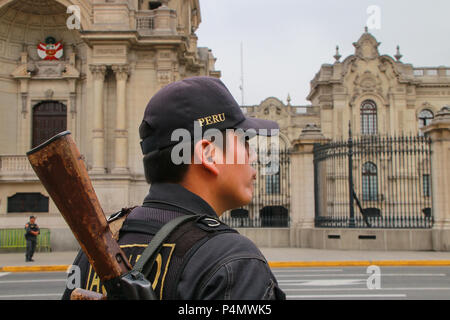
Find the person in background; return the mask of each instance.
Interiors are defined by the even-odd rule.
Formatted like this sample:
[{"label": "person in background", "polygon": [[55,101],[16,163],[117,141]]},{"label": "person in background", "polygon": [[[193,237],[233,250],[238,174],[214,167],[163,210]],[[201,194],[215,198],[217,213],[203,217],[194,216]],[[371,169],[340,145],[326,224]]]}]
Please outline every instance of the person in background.
[{"label": "person in background", "polygon": [[26,262],[30,262],[34,261],[32,258],[34,254],[36,246],[37,241],[37,237],[40,233],[40,229],[36,223],[36,217],[32,216],[30,216],[30,220],[29,221],[25,226],[26,250]]}]

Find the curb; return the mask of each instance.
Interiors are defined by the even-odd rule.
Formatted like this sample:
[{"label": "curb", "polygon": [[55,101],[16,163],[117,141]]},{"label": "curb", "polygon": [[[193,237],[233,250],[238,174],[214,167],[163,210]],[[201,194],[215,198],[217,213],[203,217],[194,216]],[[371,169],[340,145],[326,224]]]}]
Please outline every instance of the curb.
[{"label": "curb", "polygon": [[[381,260],[377,261],[364,260],[360,261],[270,261],[268,263],[271,268],[290,268],[313,267],[365,267],[373,265],[380,266],[393,266],[391,267],[402,266],[450,266],[450,260]],[[41,266],[10,266],[0,267],[0,272],[65,272],[72,265],[45,265]]]},{"label": "curb", "polygon": [[62,271],[65,272],[71,266],[69,265],[45,265],[43,266],[10,266],[0,267],[0,272],[58,272]]},{"label": "curb", "polygon": [[368,266],[374,265],[381,266],[450,266],[450,260],[385,260],[373,261],[368,260],[364,261],[314,261],[280,262],[269,262],[269,266],[273,268],[284,268],[307,267],[345,267]]}]

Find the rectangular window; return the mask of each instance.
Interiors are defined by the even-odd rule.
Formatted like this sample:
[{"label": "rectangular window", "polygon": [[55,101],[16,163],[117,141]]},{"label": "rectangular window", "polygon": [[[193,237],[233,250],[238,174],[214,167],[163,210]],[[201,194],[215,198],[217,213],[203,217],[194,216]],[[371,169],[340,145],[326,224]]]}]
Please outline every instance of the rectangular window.
[{"label": "rectangular window", "polygon": [[269,194],[280,194],[280,176],[278,172],[277,174],[269,175],[266,176],[266,193]]},{"label": "rectangular window", "polygon": [[370,162],[366,162],[363,166],[362,171],[362,189],[363,201],[378,201],[378,190],[377,171],[377,167],[374,163]]},{"label": "rectangular window", "polygon": [[8,196],[7,211],[8,213],[21,212],[49,212],[49,198],[39,193],[17,193],[9,198]]},{"label": "rectangular window", "polygon": [[370,176],[363,176],[362,179],[363,200],[364,201],[377,201],[378,199],[377,195],[378,191],[376,177]]}]

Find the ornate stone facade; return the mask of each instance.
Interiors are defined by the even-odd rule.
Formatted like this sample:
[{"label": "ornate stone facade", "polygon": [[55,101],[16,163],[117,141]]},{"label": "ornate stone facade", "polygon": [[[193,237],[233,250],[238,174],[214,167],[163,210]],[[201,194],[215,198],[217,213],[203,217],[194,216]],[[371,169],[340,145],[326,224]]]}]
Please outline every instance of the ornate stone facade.
[{"label": "ornate stone facade", "polygon": [[[67,120],[66,129],[70,130],[80,150],[84,157],[105,212],[110,213],[129,204],[140,203],[149,189],[144,178],[138,130],[146,105],[153,94],[166,84],[189,76],[202,75],[220,77],[220,72],[214,69],[215,59],[210,49],[197,47],[197,37],[195,33],[201,21],[199,0],[164,0],[160,1],[136,0],[0,0],[0,9],[0,222],[3,227],[21,227],[30,212],[8,214],[8,198],[17,193],[41,193],[48,196],[27,164],[25,153],[32,148],[32,138],[36,133],[33,109],[37,104],[48,101],[61,103],[67,107]],[[37,46],[51,36],[63,45],[64,53],[60,60],[44,60],[38,55]],[[36,213],[49,227],[64,227],[51,200],[48,213]],[[74,12],[80,12],[79,21]]]},{"label": "ornate stone facade", "polygon": [[311,83],[311,89],[307,98],[312,104],[308,106],[291,106],[289,101],[286,105],[276,98],[269,98],[265,100],[258,106],[246,106],[248,114],[278,121],[282,132],[288,137],[290,142],[298,138],[303,127],[308,123],[314,123],[321,127],[322,132],[326,138],[345,138],[348,134],[348,126],[350,121],[354,134],[359,135],[364,134],[364,125],[361,121],[362,117],[361,108],[366,101],[371,101],[376,107],[376,116],[370,119],[376,127],[376,133],[382,135],[403,133],[408,134],[419,133],[421,126],[421,112],[425,110],[431,111],[432,117],[445,105],[450,105],[450,67],[415,67],[410,64],[406,64],[401,61],[402,56],[398,49],[394,58],[387,55],[381,55],[378,50],[379,43],[367,30],[354,45],[355,53],[340,61],[341,55],[337,51],[334,64],[323,64]]},{"label": "ornate stone facade", "polygon": [[[168,83],[191,76],[202,75],[220,77],[220,72],[215,70],[215,58],[209,48],[199,48],[195,32],[201,22],[199,0],[0,0],[0,226],[5,227],[22,227],[31,212],[29,207],[22,213],[8,213],[8,198],[20,193],[38,193],[48,196],[28,164],[25,153],[33,147],[33,138],[39,131],[34,120],[36,106],[46,102],[59,103],[67,113],[64,125],[72,134],[83,156],[104,211],[108,214],[126,206],[139,204],[149,189],[144,177],[138,130],[146,104],[156,91]],[[281,145],[305,156],[295,160],[294,178],[312,170],[311,156],[307,154],[316,139],[346,138],[349,122],[356,134],[372,133],[381,134],[416,133],[431,120],[444,105],[450,105],[450,67],[417,67],[401,62],[402,56],[399,49],[394,57],[379,54],[379,42],[366,30],[355,44],[355,53],[342,60],[337,47],[334,64],[324,64],[311,82],[311,89],[307,99],[312,103],[307,106],[292,106],[289,97],[285,103],[274,97],[267,98],[260,105],[242,107],[246,115],[275,120],[280,124],[282,136]],[[74,242],[67,237],[67,228],[51,200],[48,212],[37,212],[39,225],[52,228],[53,249],[70,247]],[[42,60],[37,53],[37,45],[48,37],[52,37],[63,44],[64,54],[60,60]],[[292,207],[300,213],[302,205],[311,202],[311,183],[300,185],[299,179],[291,179],[304,196],[293,199]],[[67,14],[69,6],[75,6],[80,13],[80,21],[74,20],[73,11]],[[310,217],[306,220],[292,218],[300,225],[310,225]],[[80,29],[69,28],[68,22],[79,22]],[[307,146],[298,148],[298,140]]]}]

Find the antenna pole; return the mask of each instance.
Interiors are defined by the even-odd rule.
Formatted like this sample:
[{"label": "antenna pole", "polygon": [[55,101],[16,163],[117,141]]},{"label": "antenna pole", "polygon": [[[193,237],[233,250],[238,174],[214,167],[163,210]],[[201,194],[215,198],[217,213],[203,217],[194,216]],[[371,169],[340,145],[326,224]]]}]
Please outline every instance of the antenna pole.
[{"label": "antenna pole", "polygon": [[244,106],[244,73],[243,50],[243,42],[241,42],[241,46],[240,50],[241,56],[241,83],[240,87],[241,91],[241,106]]}]

